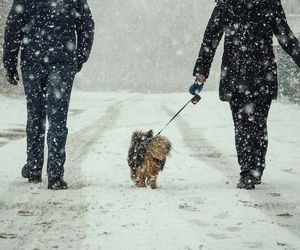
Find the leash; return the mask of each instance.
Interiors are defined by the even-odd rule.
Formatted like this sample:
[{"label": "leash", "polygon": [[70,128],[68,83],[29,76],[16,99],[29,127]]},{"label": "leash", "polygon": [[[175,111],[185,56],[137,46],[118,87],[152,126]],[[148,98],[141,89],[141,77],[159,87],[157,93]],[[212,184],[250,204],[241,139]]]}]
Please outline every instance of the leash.
[{"label": "leash", "polygon": [[193,103],[195,106],[201,99],[201,97],[200,96],[196,94],[196,95],[185,104],[173,117],[165,126],[164,128],[160,130],[160,131],[154,138],[160,135],[169,125],[186,107],[189,103]]}]

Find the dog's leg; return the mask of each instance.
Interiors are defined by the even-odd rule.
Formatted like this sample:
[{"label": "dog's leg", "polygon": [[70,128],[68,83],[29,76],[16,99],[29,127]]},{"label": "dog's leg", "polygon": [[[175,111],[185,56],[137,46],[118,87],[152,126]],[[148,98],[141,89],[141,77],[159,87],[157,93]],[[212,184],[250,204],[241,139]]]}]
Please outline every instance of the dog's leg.
[{"label": "dog's leg", "polygon": [[153,162],[152,163],[149,167],[147,173],[147,183],[152,189],[156,189],[157,187],[157,177],[159,173],[159,169],[160,169],[158,165]]},{"label": "dog's leg", "polygon": [[131,179],[135,185],[137,185],[137,181],[136,170],[131,170],[131,171],[130,175]]},{"label": "dog's leg", "polygon": [[152,189],[156,189],[157,187],[157,183],[156,185],[157,180],[157,176],[149,176],[147,179],[147,183],[151,188]]},{"label": "dog's leg", "polygon": [[136,171],[136,186],[139,187],[146,187],[145,178],[146,180],[145,173],[145,168],[146,167],[143,166],[139,167]]}]

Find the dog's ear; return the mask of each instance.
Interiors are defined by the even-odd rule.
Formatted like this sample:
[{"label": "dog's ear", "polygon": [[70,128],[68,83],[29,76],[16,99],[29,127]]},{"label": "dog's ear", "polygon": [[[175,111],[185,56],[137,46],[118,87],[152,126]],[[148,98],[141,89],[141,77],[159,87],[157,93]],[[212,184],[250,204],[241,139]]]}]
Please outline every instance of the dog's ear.
[{"label": "dog's ear", "polygon": [[132,142],[137,139],[139,133],[136,131],[132,134],[131,140]]},{"label": "dog's ear", "polygon": [[153,138],[153,130],[149,130],[147,134],[148,139],[149,138]]}]

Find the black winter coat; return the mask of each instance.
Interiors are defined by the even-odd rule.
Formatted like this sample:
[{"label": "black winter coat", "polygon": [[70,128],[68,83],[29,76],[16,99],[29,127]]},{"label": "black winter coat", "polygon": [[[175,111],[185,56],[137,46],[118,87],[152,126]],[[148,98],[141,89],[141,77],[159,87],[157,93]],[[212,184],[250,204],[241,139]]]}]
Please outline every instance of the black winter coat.
[{"label": "black winter coat", "polygon": [[73,64],[82,64],[87,61],[92,47],[94,34],[94,24],[91,13],[86,0],[14,0],[11,10],[8,17],[5,32],[3,57],[4,67],[9,71],[13,71],[17,69],[18,54],[21,47],[21,61],[22,65],[34,65],[62,63]]},{"label": "black winter coat", "polygon": [[225,38],[224,52],[222,60],[220,88],[219,86],[220,98],[223,101],[230,101],[233,96],[240,95],[253,97],[258,96],[269,96],[275,100],[278,94],[277,67],[273,50],[273,34],[275,34],[280,44],[287,53],[292,57],[296,64],[300,67],[300,47],[298,41],[288,26],[285,14],[280,0],[219,0],[213,12],[204,35],[204,38],[194,70],[194,77],[202,74],[208,77],[215,52],[224,32]]}]

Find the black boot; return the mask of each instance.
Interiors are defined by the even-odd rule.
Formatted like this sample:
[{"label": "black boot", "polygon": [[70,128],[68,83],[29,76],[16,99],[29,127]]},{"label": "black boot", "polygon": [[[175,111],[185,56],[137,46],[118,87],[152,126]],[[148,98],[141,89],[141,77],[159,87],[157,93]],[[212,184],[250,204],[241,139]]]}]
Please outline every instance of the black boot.
[{"label": "black boot", "polygon": [[27,164],[25,164],[22,169],[21,174],[23,178],[29,178],[30,172],[28,168]]},{"label": "black boot", "polygon": [[36,175],[32,173],[29,169],[27,164],[25,164],[22,169],[22,172],[21,173],[23,178],[27,178],[29,183],[32,183],[37,184],[41,182],[42,182],[42,180],[41,175]]},{"label": "black boot", "polygon": [[59,190],[68,189],[67,183],[62,179],[64,178],[55,178],[53,179],[49,178],[48,181],[48,189]]},{"label": "black boot", "polygon": [[257,185],[261,184],[261,180],[263,173],[264,169],[255,169],[257,170],[252,170],[251,173],[252,177],[253,175],[253,180],[255,184],[256,185]]},{"label": "black boot", "polygon": [[257,185],[261,184],[261,176],[257,176],[259,177],[253,177],[254,184]]},{"label": "black boot", "polygon": [[255,189],[255,182],[252,176],[248,175],[250,176],[245,176],[240,178],[238,185],[237,183],[237,188],[240,189],[245,189],[250,190]]}]

